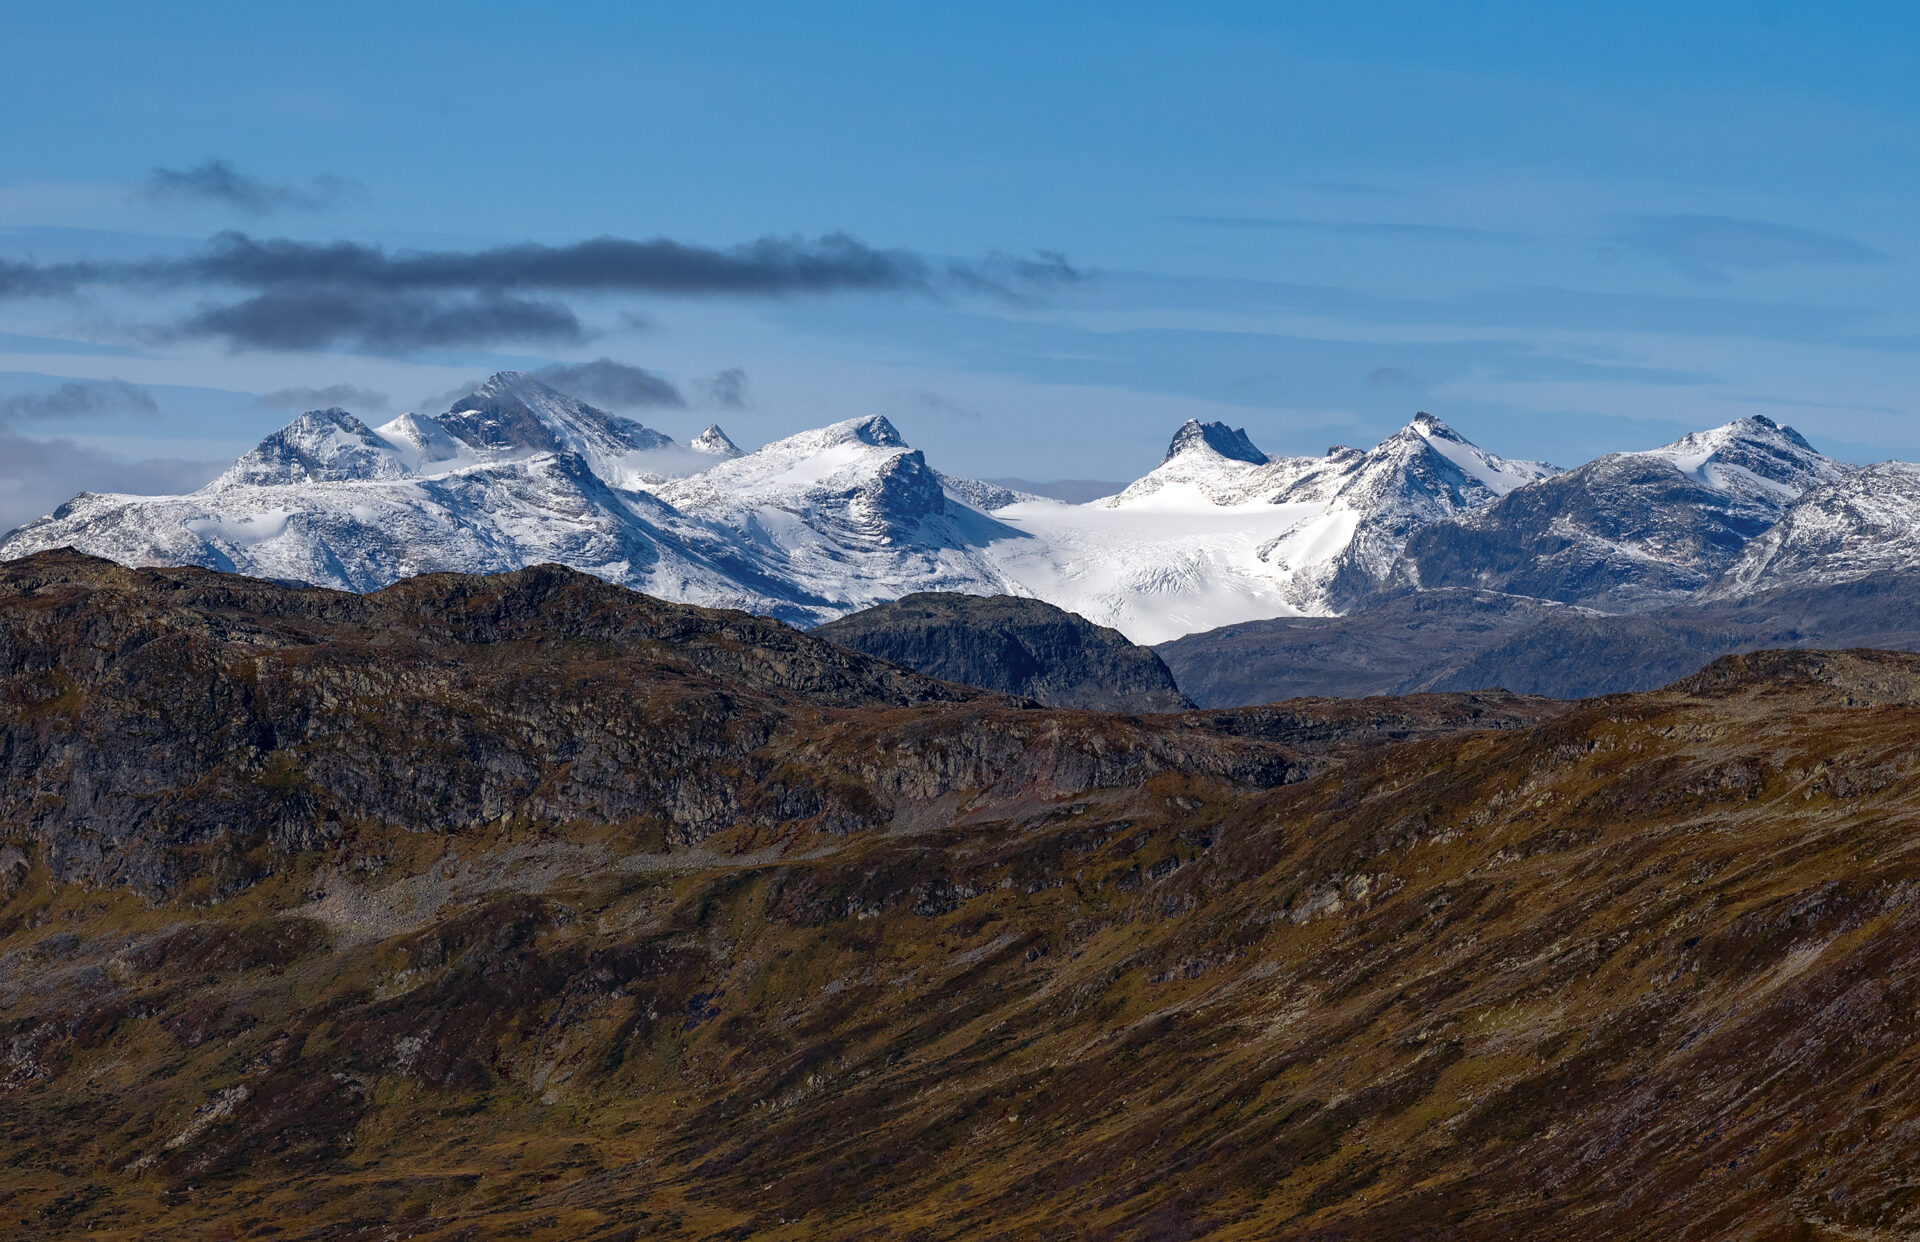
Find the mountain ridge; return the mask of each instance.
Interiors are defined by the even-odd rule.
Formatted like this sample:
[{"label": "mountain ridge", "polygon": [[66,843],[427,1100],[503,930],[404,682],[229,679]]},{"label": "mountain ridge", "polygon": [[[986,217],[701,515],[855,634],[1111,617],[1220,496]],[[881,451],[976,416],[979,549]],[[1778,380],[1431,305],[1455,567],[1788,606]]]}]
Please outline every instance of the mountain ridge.
[{"label": "mountain ridge", "polygon": [[1492,455],[1425,411],[1368,450],[1336,446],[1320,457],[1270,457],[1241,429],[1191,419],[1174,433],[1161,464],[1112,494],[1077,505],[938,471],[881,415],[847,419],[743,452],[715,425],[685,446],[634,420],[600,411],[519,372],[501,372],[433,417],[406,413],[375,429],[340,408],[302,413],[199,492],[177,497],[81,496],[0,539],[0,558],[69,545],[132,564],[195,564],[360,591],[425,571],[496,572],[557,560],[667,599],[741,608],[809,625],[920,591],[1035,597],[1150,644],[1255,619],[1350,614],[1407,592],[1473,588],[1625,613],[1920,564],[1920,545],[1901,533],[1909,515],[1920,520],[1920,490],[1896,464],[1858,471],[1819,453],[1798,433],[1761,416],[1742,419],[1649,450],[1608,455],[1572,469]]}]

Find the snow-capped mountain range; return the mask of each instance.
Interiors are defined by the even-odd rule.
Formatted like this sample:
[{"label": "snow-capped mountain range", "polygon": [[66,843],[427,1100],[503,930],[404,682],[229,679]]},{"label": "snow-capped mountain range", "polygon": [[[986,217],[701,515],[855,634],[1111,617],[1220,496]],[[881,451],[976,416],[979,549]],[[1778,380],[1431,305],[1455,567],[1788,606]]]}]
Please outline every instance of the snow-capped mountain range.
[{"label": "snow-capped mountain range", "polygon": [[1646,453],[1613,454],[1573,470],[1492,456],[1426,413],[1369,450],[1337,446],[1321,457],[1270,457],[1225,424],[1187,422],[1156,469],[1111,497],[1074,505],[940,474],[881,416],[848,420],[742,452],[716,425],[685,445],[636,421],[593,408],[520,373],[501,373],[436,417],[407,414],[374,428],[341,408],[306,412],[192,495],[155,497],[84,494],[0,540],[0,559],[65,545],[129,564],[192,564],[365,592],[422,571],[494,572],[545,561],[562,562],[666,599],[741,608],[807,625],[920,590],[1033,595],[1149,643],[1248,619],[1341,613],[1390,592],[1465,584],[1616,611],[1920,564],[1920,469],[1894,464],[1862,471],[1822,456],[1793,430],[1746,418]]}]

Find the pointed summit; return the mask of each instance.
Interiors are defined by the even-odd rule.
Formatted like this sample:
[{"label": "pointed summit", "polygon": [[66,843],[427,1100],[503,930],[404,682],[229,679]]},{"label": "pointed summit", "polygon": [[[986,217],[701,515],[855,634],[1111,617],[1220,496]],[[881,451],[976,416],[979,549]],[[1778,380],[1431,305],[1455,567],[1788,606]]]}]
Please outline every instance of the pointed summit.
[{"label": "pointed summit", "polygon": [[281,429],[268,436],[216,480],[223,485],[266,485],[399,477],[408,473],[391,446],[356,416],[336,407],[305,412]]},{"label": "pointed summit", "polygon": [[722,459],[733,459],[743,455],[742,451],[717,424],[711,424],[690,442],[689,447],[696,452]]},{"label": "pointed summit", "polygon": [[1796,496],[1809,488],[1838,479],[1848,472],[1845,467],[1815,450],[1797,431],[1763,416],[1747,416],[1704,431],[1693,432],[1673,442],[1637,456],[1665,459],[1695,483],[1729,494],[1775,493]]},{"label": "pointed summit", "polygon": [[1439,439],[1467,443],[1466,439],[1436,416],[1424,411],[1419,411],[1404,429],[1427,439]]},{"label": "pointed summit", "polygon": [[[1559,472],[1551,463],[1502,458],[1487,452],[1435,416],[1422,410],[1404,427],[1385,440],[1367,455],[1370,460],[1395,459],[1395,471],[1412,470],[1432,474],[1431,469],[1397,459],[1399,454],[1413,449],[1416,458],[1428,454],[1452,468],[1441,473],[1458,472],[1458,479],[1448,483],[1436,475],[1428,485],[1469,489],[1483,488],[1493,496],[1502,496],[1517,488]],[[1455,498],[1458,508],[1473,508],[1488,498],[1460,493]]]},{"label": "pointed summit", "polygon": [[1163,459],[1162,465],[1185,453],[1204,449],[1224,458],[1256,465],[1265,465],[1270,458],[1251,442],[1244,428],[1234,429],[1222,422],[1201,422],[1190,418],[1176,432]]}]

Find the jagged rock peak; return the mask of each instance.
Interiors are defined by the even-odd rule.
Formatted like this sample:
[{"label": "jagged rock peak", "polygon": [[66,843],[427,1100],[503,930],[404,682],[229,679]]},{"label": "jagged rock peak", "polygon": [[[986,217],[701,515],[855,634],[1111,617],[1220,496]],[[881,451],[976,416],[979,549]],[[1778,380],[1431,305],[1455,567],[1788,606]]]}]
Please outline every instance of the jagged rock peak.
[{"label": "jagged rock peak", "polygon": [[716,457],[728,459],[742,456],[743,452],[717,424],[710,424],[706,429],[688,443],[693,451]]},{"label": "jagged rock peak", "polygon": [[850,437],[878,447],[906,447],[906,441],[888,419],[879,414],[839,425],[846,429]]},{"label": "jagged rock peak", "polygon": [[1235,429],[1222,422],[1202,422],[1191,418],[1175,432],[1162,464],[1184,453],[1203,447],[1222,457],[1257,465],[1267,464],[1269,457],[1251,442],[1244,428]]}]

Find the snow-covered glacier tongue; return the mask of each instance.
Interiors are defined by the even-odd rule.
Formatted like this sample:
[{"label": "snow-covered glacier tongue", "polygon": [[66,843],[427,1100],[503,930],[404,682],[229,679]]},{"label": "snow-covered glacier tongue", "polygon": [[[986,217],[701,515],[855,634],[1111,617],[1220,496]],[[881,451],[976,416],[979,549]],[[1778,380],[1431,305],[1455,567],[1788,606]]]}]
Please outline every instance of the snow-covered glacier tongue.
[{"label": "snow-covered glacier tongue", "polygon": [[1545,463],[1509,461],[1480,450],[1432,415],[1422,414],[1370,451],[1337,446],[1321,457],[1268,457],[1240,430],[1191,420],[1175,433],[1163,463],[1116,495],[1080,506],[1027,497],[993,509],[993,517],[1034,537],[1028,543],[997,543],[990,549],[1001,571],[1021,589],[1149,644],[1243,620],[1339,612],[1374,593],[1390,576],[1406,538],[1424,524],[1492,503],[1503,494],[1558,472]]}]

